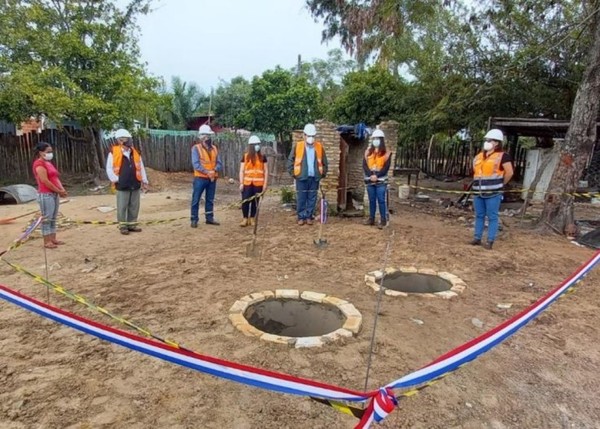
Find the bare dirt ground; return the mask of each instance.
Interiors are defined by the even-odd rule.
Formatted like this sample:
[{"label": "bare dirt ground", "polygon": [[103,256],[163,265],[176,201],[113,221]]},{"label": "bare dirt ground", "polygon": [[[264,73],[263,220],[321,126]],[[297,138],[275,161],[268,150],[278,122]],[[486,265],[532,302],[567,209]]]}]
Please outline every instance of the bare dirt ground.
[{"label": "bare dirt ground", "polygon": [[[431,203],[413,206],[395,202],[391,228],[382,231],[361,225],[361,219],[331,218],[324,231],[330,247],[319,251],[313,244],[318,226],[296,227],[293,213],[282,209],[275,193],[264,200],[258,243],[262,250],[261,260],[244,256],[251,231],[237,227],[241,212],[227,207],[238,198],[237,186],[220,182],[217,197],[219,228],[202,224],[194,231],[187,220],[144,226],[144,232],[122,237],[114,226],[68,226],[58,232],[67,245],[47,252],[50,279],[127,318],[199,352],[226,359],[362,390],[377,295],[364,285],[364,273],[381,267],[389,233],[394,229],[388,265],[427,268],[455,273],[469,285],[456,300],[384,297],[378,326],[370,389],[392,381],[516,314],[571,273],[594,253],[558,237],[538,234],[514,218],[503,217],[505,228],[493,252],[469,246],[471,214]],[[0,427],[8,429],[35,428],[350,428],[358,421],[308,399],[277,394],[224,381],[114,346],[0,301]],[[600,341],[599,288],[600,273],[594,271],[579,287],[508,341],[418,395],[402,401],[399,408],[381,426],[391,428],[599,428]],[[363,329],[357,337],[316,349],[293,349],[244,336],[228,322],[228,309],[237,299],[251,292],[288,288],[321,292],[351,301],[364,316]],[[190,187],[188,175],[155,175],[150,180],[159,185],[142,199],[141,221],[188,216]],[[66,217],[79,220],[114,220],[115,212],[103,214],[93,207],[116,204],[113,195],[76,196],[60,210]],[[43,275],[44,255],[39,237],[11,253],[7,258]],[[41,300],[46,300],[46,289],[0,263],[0,282]],[[119,328],[116,323],[52,292],[49,301],[54,305]],[[4,249],[28,222],[25,218],[0,227],[0,246]],[[36,208],[34,203],[0,208],[0,217],[15,216]],[[497,303],[512,303],[510,310],[498,310]],[[483,329],[473,325],[472,317],[483,321]],[[595,208],[585,215],[597,217]]]}]

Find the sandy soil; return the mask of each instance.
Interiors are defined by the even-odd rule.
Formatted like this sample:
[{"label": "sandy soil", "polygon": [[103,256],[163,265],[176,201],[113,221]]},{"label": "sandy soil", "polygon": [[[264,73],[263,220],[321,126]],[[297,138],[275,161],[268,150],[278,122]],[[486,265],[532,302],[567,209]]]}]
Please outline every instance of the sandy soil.
[{"label": "sandy soil", "polygon": [[[361,225],[360,219],[332,218],[323,231],[330,244],[324,251],[313,246],[318,226],[296,227],[293,213],[282,209],[275,194],[265,200],[259,232],[260,259],[244,256],[251,231],[237,227],[241,212],[228,206],[237,199],[236,186],[221,183],[216,197],[221,226],[190,229],[187,220],[143,227],[144,232],[122,237],[114,226],[69,226],[58,233],[68,244],[47,253],[50,279],[161,335],[178,340],[183,346],[214,356],[358,389],[363,388],[376,299],[375,293],[364,285],[364,273],[381,268],[390,233],[394,230],[388,264],[448,271],[461,277],[469,286],[457,300],[384,297],[376,338],[370,389],[397,378],[492,327],[523,309],[585,262],[594,253],[555,236],[541,236],[514,218],[503,217],[505,228],[493,252],[469,246],[471,214],[452,209],[446,210],[436,203],[411,206],[396,202],[391,228],[381,231]],[[308,399],[275,394],[207,376],[114,346],[0,302],[0,427],[8,429],[43,428],[349,428],[357,420]],[[575,290],[510,340],[416,396],[404,401],[381,427],[418,428],[600,428],[599,386],[600,349],[599,274],[595,271]],[[364,316],[364,327],[357,337],[318,349],[293,349],[243,336],[228,321],[228,309],[239,297],[256,291],[289,288],[327,293],[351,301]],[[177,176],[172,183],[162,174],[158,191],[143,196],[141,220],[187,217],[190,194],[185,178]],[[113,195],[76,196],[60,210],[68,218],[80,220],[114,220],[115,212],[103,214],[94,207],[115,204]],[[39,237],[13,252],[8,258],[38,273],[44,273],[44,254]],[[0,282],[44,301],[46,289],[0,263]],[[120,325],[52,293],[50,303],[115,327]],[[0,246],[6,247],[28,222],[26,218],[1,226]],[[0,218],[25,213],[36,206],[32,204],[0,208]],[[497,303],[512,303],[510,310],[498,310]],[[483,321],[483,329],[473,325],[472,317]]]}]

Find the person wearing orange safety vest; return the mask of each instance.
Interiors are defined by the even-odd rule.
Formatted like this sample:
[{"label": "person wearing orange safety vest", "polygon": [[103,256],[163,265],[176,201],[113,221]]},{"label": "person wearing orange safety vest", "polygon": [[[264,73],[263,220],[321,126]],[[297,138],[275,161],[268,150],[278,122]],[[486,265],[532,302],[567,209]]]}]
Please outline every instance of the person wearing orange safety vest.
[{"label": "person wearing orange safety vest", "polygon": [[365,152],[363,160],[363,169],[365,177],[365,183],[369,200],[369,218],[365,221],[365,225],[374,225],[377,205],[379,206],[380,221],[377,228],[382,229],[389,223],[387,205],[387,193],[388,173],[391,162],[391,152],[386,150],[385,141],[385,136],[382,130],[377,129],[372,133],[370,146]]},{"label": "person wearing orange safety vest", "polygon": [[205,214],[206,224],[211,225],[220,225],[214,218],[214,200],[218,175],[222,170],[222,164],[218,149],[212,142],[212,137],[214,134],[210,126],[205,124],[200,126],[198,134],[198,142],[192,148],[191,155],[194,174],[193,190],[191,208],[191,228],[197,228],[199,219],[199,205],[202,195],[206,190],[205,199]]},{"label": "person wearing orange safety vest", "polygon": [[491,250],[497,234],[498,228],[500,204],[503,198],[502,192],[503,188],[511,179],[514,172],[510,155],[502,151],[503,133],[498,129],[489,130],[484,138],[483,150],[474,158],[473,167],[474,174],[472,188],[474,195],[473,203],[476,216],[475,220],[474,237],[470,244],[475,245],[481,245],[485,224],[485,218],[488,218],[488,227],[487,242],[484,247]]},{"label": "person wearing orange safety vest", "polygon": [[297,142],[292,149],[288,161],[288,172],[294,177],[296,186],[297,208],[297,225],[314,224],[314,217],[320,180],[326,177],[328,169],[328,164],[326,155],[323,146],[320,142],[315,140],[317,132],[314,124],[306,124],[304,128],[304,140]]},{"label": "person wearing orange safety vest", "polygon": [[140,232],[143,230],[136,225],[140,207],[140,190],[147,190],[148,182],[146,173],[140,153],[133,146],[133,142],[131,134],[126,129],[118,129],[114,136],[117,142],[112,148],[107,158],[106,165],[106,173],[113,187],[116,191],[117,201],[117,218],[121,234],[127,235],[131,232]]},{"label": "person wearing orange safety vest", "polygon": [[254,225],[259,199],[257,196],[266,191],[268,184],[268,173],[267,158],[261,152],[261,142],[258,136],[252,135],[248,141],[248,149],[241,161],[239,177],[240,185],[240,190],[242,193],[242,200],[254,199],[242,203],[242,210],[243,218],[240,224],[241,228],[250,225]]}]

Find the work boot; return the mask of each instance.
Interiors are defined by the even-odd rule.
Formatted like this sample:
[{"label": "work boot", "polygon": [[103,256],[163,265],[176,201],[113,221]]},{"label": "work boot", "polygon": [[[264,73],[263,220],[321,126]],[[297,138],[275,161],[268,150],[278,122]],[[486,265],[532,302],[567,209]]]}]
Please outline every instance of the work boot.
[{"label": "work boot", "polygon": [[303,226],[305,224],[305,220],[301,219],[300,218],[297,222],[297,223],[299,226]]},{"label": "work boot", "polygon": [[476,239],[476,238],[472,240],[469,244],[474,246],[481,245],[481,239]]},{"label": "work boot", "polygon": [[383,219],[378,223],[378,229],[380,229],[380,230],[387,226],[387,220]]},{"label": "work boot", "polygon": [[190,228],[197,228],[198,226],[198,222],[196,221],[192,221],[190,226],[192,227]]},{"label": "work boot", "polygon": [[484,248],[488,250],[492,250],[493,244],[495,242],[491,241],[488,241],[484,246]]},{"label": "work boot", "polygon": [[129,229],[125,228],[120,228],[120,233],[124,235],[128,235],[129,233]]},{"label": "work boot", "polygon": [[216,226],[217,226],[221,224],[215,220],[206,220],[206,224]]},{"label": "work boot", "polygon": [[249,225],[249,219],[247,218],[243,218],[243,219],[240,223],[240,227],[245,227]]},{"label": "work boot", "polygon": [[140,232],[143,230],[139,227],[135,226],[131,227],[130,227],[127,229],[131,232]]},{"label": "work boot", "polygon": [[376,223],[375,222],[374,218],[370,218],[366,219],[363,223],[363,224],[368,226],[372,226]]},{"label": "work boot", "polygon": [[314,220],[310,218],[306,220],[306,224],[308,225],[312,225],[314,224]]},{"label": "work boot", "polygon": [[254,226],[256,224],[256,220],[255,217],[251,217],[250,219],[249,217],[249,225]]}]

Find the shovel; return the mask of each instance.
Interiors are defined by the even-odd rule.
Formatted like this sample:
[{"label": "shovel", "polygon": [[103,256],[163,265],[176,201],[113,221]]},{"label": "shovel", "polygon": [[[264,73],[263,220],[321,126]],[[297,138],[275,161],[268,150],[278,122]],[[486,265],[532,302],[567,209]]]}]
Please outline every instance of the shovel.
[{"label": "shovel", "polygon": [[320,248],[323,248],[327,246],[327,240],[322,237],[323,228],[323,224],[327,221],[327,210],[328,206],[323,189],[321,187],[321,192],[320,215],[320,221],[318,233],[318,238],[314,242],[315,245]]},{"label": "shovel", "polygon": [[252,241],[247,245],[246,250],[246,256],[251,257],[256,257],[260,256],[260,251],[257,245],[256,245],[259,214],[260,200],[258,200],[256,208],[256,212],[254,220],[254,226],[252,236]]},{"label": "shovel", "polygon": [[35,214],[39,212],[39,210],[37,210],[35,211],[30,212],[17,216],[8,218],[4,218],[0,219],[0,225],[5,224],[9,224],[13,222],[13,221],[17,219]]}]

